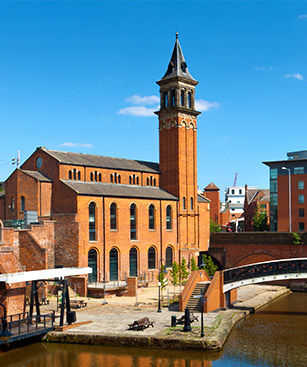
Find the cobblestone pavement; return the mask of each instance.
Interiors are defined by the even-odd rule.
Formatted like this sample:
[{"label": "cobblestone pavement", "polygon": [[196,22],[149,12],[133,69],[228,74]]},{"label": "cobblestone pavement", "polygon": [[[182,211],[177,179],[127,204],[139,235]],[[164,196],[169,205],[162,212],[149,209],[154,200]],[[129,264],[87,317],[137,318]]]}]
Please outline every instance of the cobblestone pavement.
[{"label": "cobblestone pavement", "polygon": [[[77,325],[73,328],[64,332],[66,333],[85,333],[121,335],[146,335],[150,336],[157,335],[171,326],[171,315],[181,316],[183,313],[171,308],[163,307],[161,313],[157,313],[157,287],[148,287],[138,294],[137,300],[139,304],[136,307],[136,298],[123,296],[107,298],[107,304],[104,304],[104,299],[87,299],[87,307],[76,310],[77,322],[90,322],[83,325]],[[242,308],[259,307],[267,303],[278,296],[289,291],[284,287],[261,285],[250,285],[238,289],[238,302],[236,306],[238,310],[232,309],[204,314],[204,324],[206,328],[214,328],[217,323],[223,317],[229,317],[235,312],[242,312]],[[143,331],[128,330],[128,324],[143,317],[148,317],[150,321],[154,321],[154,327],[150,327]],[[48,311],[52,309],[56,309],[56,301],[51,299],[50,305],[43,307],[42,312]],[[200,315],[198,313],[199,319],[192,324],[193,329],[200,327]],[[184,326],[177,326],[178,329]]]}]

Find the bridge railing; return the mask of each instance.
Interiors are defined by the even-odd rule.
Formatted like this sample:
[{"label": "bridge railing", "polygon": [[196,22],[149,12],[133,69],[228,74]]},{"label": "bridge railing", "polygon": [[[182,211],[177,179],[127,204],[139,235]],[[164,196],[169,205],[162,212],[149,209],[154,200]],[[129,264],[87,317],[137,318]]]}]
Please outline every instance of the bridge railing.
[{"label": "bridge railing", "polygon": [[243,266],[236,268],[228,269],[223,271],[224,275],[224,284],[241,281],[243,280],[260,277],[277,275],[295,273],[307,273],[307,258],[300,259],[290,259],[280,260],[269,262],[265,262]]}]

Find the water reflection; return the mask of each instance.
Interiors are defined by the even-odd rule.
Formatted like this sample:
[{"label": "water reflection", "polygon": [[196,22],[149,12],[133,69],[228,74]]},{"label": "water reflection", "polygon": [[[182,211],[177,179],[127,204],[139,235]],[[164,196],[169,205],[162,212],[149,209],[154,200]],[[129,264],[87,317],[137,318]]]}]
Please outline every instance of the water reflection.
[{"label": "water reflection", "polygon": [[274,302],[260,312],[246,318],[238,324],[227,341],[225,348],[220,354],[195,351],[174,351],[139,349],[115,348],[97,346],[53,344],[39,343],[0,354],[0,367],[52,367],[56,366],[73,367],[189,367],[256,367],[307,367],[307,314],[307,294],[292,294]]},{"label": "water reflection", "polygon": [[[307,316],[305,313],[307,310],[307,294],[296,293],[282,298],[275,301],[265,308],[261,310],[261,313],[257,313],[248,317],[238,324],[232,333],[225,347],[223,359],[234,360],[246,363],[252,363],[253,366],[269,366],[306,367],[307,363]],[[220,366],[215,361],[213,367]],[[233,366],[239,366],[238,362]]]}]

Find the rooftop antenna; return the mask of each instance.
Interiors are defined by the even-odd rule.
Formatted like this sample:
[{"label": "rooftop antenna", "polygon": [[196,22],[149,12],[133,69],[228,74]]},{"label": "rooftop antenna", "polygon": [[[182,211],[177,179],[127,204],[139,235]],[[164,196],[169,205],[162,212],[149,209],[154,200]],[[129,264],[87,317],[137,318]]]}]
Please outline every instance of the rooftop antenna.
[{"label": "rooftop antenna", "polygon": [[233,185],[235,188],[237,181],[237,177],[238,173],[236,173],[235,176],[234,185]]},{"label": "rooftop antenna", "polygon": [[16,164],[17,169],[19,169],[20,161],[20,152],[18,149],[18,153],[17,158],[13,158],[12,161],[12,165],[15,165]]}]

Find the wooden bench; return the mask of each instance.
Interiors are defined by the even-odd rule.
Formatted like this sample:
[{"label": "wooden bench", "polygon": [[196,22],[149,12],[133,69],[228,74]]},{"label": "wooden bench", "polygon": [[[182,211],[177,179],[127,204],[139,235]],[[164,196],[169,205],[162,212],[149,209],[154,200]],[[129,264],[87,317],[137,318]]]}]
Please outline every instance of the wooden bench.
[{"label": "wooden bench", "polygon": [[142,330],[142,331],[150,326],[154,327],[154,321],[149,321],[148,317],[144,317],[144,318],[134,321],[133,323],[128,325],[129,326],[129,330]]},{"label": "wooden bench", "polygon": [[[182,315],[180,318],[176,319],[176,324],[184,324],[185,320],[185,315]],[[190,323],[195,322],[193,321],[198,321],[198,316],[195,316],[193,312],[191,312],[190,315]]]},{"label": "wooden bench", "polygon": [[50,303],[49,299],[48,299],[44,297],[45,298],[40,299],[39,302],[40,305],[49,305]]}]

